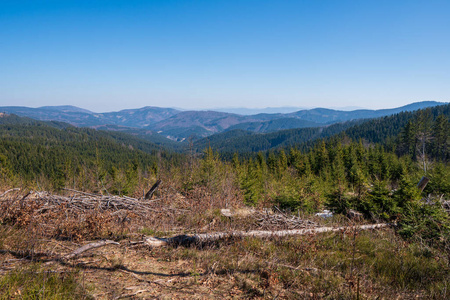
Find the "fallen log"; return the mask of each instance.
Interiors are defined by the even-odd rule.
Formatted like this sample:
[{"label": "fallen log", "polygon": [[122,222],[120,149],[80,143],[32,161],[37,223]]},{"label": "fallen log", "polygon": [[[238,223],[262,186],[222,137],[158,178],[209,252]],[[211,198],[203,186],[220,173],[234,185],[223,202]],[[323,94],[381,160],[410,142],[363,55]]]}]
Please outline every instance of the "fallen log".
[{"label": "fallen log", "polygon": [[159,247],[171,245],[176,246],[180,245],[187,246],[195,244],[207,244],[218,240],[236,237],[236,238],[243,237],[253,237],[262,238],[281,237],[295,235],[304,235],[321,233],[326,232],[333,232],[342,231],[350,229],[361,230],[377,229],[389,226],[391,224],[383,223],[377,224],[351,226],[333,227],[322,227],[306,229],[281,230],[279,231],[263,231],[259,230],[255,231],[242,231],[222,232],[201,234],[189,235],[180,235],[168,238],[147,237],[143,240],[145,244],[152,247]]}]

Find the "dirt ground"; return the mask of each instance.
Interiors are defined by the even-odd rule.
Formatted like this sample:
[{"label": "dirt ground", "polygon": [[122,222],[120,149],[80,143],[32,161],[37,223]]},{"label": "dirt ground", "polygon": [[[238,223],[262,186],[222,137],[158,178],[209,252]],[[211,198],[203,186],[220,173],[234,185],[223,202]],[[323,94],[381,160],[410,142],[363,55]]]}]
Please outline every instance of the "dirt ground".
[{"label": "dirt ground", "polygon": [[[43,268],[57,273],[76,272],[78,280],[94,299],[213,299],[222,298],[226,299],[247,298],[250,296],[242,289],[242,280],[249,280],[244,272],[214,273],[198,268],[188,260],[176,258],[172,260],[168,251],[183,251],[175,249],[152,249],[147,246],[140,245],[130,246],[127,241],[122,241],[120,245],[109,245],[87,251],[78,257],[70,260],[59,260],[44,256],[35,259]],[[10,270],[26,267],[30,263],[30,259],[19,258],[13,253],[2,253],[0,257],[0,276]],[[69,242],[53,241],[49,240],[47,244],[48,248],[40,253],[53,253],[63,251],[71,253],[67,249],[76,249],[77,246]]]}]

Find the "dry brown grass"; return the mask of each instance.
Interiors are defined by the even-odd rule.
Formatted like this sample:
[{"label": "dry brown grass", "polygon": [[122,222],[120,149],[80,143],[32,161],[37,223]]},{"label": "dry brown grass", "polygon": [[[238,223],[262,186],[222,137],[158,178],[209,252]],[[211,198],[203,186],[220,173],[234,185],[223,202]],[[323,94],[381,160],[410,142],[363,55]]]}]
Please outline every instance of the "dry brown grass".
[{"label": "dry brown grass", "polygon": [[[131,243],[141,240],[143,235],[171,236],[177,234],[217,231],[257,229],[262,226],[250,214],[231,218],[222,216],[219,209],[224,208],[225,202],[205,189],[195,189],[182,194],[166,186],[160,190],[151,207],[155,211],[147,216],[124,211],[118,214],[113,210],[99,210],[75,211],[62,206],[52,210],[43,210],[43,203],[39,199],[30,197],[22,200],[26,193],[11,193],[1,199],[0,206],[0,275],[4,278],[9,278],[14,270],[20,270],[36,263],[45,267],[35,271],[50,270],[74,275],[78,283],[87,294],[100,299],[137,298],[187,299],[240,298],[316,299],[392,299],[430,298],[441,299],[448,298],[450,287],[450,269],[448,261],[441,253],[420,244],[407,243],[397,236],[392,229],[378,231],[358,232],[351,231],[298,237],[265,239],[247,238],[234,238],[196,247],[176,247],[150,248],[142,244]],[[120,241],[120,245],[111,245],[88,251],[70,260],[57,259],[90,241],[104,238]],[[318,223],[332,223],[344,225],[345,219],[336,218],[332,221],[313,220]],[[239,207],[239,200],[228,198],[226,205]],[[280,230],[280,223],[272,228]]]}]

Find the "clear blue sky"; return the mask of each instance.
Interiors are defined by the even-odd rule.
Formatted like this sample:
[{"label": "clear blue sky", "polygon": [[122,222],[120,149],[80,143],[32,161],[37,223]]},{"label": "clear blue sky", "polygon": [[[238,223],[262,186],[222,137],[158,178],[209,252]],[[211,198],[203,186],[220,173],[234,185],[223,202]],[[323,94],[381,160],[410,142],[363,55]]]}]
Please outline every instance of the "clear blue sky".
[{"label": "clear blue sky", "polygon": [[393,107],[424,100],[450,101],[450,1],[317,0],[303,1],[226,0],[142,1],[129,0],[81,1],[58,0],[48,1],[0,0],[0,106],[9,105],[41,106],[71,104],[99,112],[146,106],[193,108],[291,106],[316,107],[357,106],[371,108]]}]

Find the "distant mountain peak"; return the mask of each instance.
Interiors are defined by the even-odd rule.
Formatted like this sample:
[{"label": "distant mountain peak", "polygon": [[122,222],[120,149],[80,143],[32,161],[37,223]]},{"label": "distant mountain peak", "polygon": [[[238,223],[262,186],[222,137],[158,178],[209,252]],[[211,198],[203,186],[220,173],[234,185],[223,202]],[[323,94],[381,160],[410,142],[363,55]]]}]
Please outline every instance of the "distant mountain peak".
[{"label": "distant mountain peak", "polygon": [[88,110],[71,105],[62,105],[58,106],[44,106],[37,108],[39,109],[50,110],[54,111],[69,112],[84,113],[93,114],[93,112]]}]

